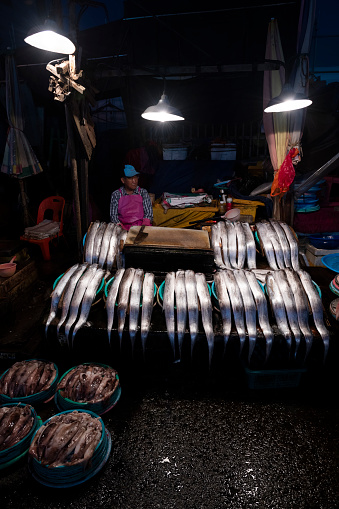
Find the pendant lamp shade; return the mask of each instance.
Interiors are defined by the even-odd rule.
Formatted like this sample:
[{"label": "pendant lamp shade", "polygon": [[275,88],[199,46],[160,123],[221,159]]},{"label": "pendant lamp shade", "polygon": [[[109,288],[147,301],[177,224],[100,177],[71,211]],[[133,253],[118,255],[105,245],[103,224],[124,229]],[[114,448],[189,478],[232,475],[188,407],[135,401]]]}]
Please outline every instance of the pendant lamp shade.
[{"label": "pendant lamp shade", "polygon": [[169,101],[167,96],[163,93],[157,105],[151,106],[144,111],[141,116],[145,119],[153,121],[163,122],[172,121],[176,121],[185,120],[181,113],[178,109],[170,105]]},{"label": "pendant lamp shade", "polygon": [[25,39],[25,42],[30,45],[43,50],[70,55],[74,53],[76,48],[72,41],[60,33],[60,31],[56,23],[48,18],[43,25],[39,25],[31,29]]},{"label": "pendant lamp shade", "polygon": [[291,85],[287,83],[283,87],[282,91],[280,95],[270,100],[267,106],[264,111],[267,113],[276,112],[283,112],[296,110],[301,109],[307,107],[312,104],[312,101],[304,95],[300,93],[295,93]]}]

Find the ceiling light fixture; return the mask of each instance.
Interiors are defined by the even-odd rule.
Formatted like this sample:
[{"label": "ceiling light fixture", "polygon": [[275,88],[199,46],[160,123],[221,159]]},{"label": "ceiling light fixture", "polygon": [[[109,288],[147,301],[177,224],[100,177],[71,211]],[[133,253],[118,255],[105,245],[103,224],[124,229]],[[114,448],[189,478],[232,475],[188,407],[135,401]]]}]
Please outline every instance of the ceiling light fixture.
[{"label": "ceiling light fixture", "polygon": [[167,95],[165,93],[165,77],[164,80],[164,90],[158,104],[149,107],[141,114],[142,118],[152,121],[164,122],[173,121],[178,121],[185,120],[180,111],[176,108],[170,105]]},{"label": "ceiling light fixture", "polygon": [[31,29],[24,41],[28,44],[37,48],[51,52],[72,55],[75,51],[75,46],[73,42],[62,34],[56,23],[52,19],[47,19],[43,25],[39,25]]},{"label": "ceiling light fixture", "polygon": [[267,106],[263,111],[267,113],[292,111],[300,109],[307,107],[312,104],[311,100],[303,94],[294,92],[292,87],[289,83],[285,83],[281,92],[280,95],[270,100]]}]

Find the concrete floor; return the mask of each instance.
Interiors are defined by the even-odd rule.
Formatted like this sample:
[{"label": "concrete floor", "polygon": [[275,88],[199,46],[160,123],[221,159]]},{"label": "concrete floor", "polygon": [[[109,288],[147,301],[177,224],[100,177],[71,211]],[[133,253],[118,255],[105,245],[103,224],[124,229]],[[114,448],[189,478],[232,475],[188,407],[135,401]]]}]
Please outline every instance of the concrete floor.
[{"label": "concrete floor", "polygon": [[[147,366],[136,364],[116,365],[120,375],[122,394],[117,406],[103,416],[103,420],[112,437],[112,450],[106,465],[97,475],[85,483],[75,487],[64,489],[49,488],[37,482],[28,470],[26,458],[9,469],[0,471],[1,509],[15,508],[54,509],[59,508],[160,509],[245,509],[249,508],[272,509],[335,509],[339,507],[339,429],[337,360],[332,358],[329,366],[321,367],[310,375],[303,375],[299,388],[256,391],[248,389],[246,380],[236,365],[225,364],[225,371],[207,373],[202,369],[193,369],[187,365]],[[60,273],[60,267],[45,264],[40,267],[40,279],[25,306],[16,310],[1,338],[7,345],[10,337],[34,354],[42,350],[41,322],[37,324],[48,302],[50,285]],[[52,401],[35,409],[43,421],[58,412]],[[1,368],[6,369],[9,361],[2,361]],[[63,359],[57,359],[63,373]],[[23,341],[23,334],[30,340]]]}]

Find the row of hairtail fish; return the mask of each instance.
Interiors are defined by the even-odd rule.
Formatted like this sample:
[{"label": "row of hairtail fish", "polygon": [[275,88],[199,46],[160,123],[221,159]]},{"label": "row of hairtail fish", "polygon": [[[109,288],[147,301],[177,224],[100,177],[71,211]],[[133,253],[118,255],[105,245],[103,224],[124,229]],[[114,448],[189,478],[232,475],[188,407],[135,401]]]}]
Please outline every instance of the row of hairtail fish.
[{"label": "row of hairtail fish", "polygon": [[140,316],[140,332],[143,352],[145,356],[146,341],[150,330],[154,299],[154,274],[150,272],[144,273],[143,269],[127,268],[128,269],[121,268],[116,271],[112,284],[109,289],[106,302],[107,322],[107,327],[109,342],[110,344],[114,318],[117,306],[118,328],[118,333],[120,341],[120,349],[122,346],[122,339],[127,313],[129,313],[129,334],[133,354],[136,336],[138,329]]},{"label": "row of hairtail fish", "polygon": [[101,268],[105,268],[108,272],[112,271],[115,261],[118,268],[122,266],[121,255],[121,247],[124,245],[128,232],[119,225],[114,223],[99,222],[98,220],[91,223],[87,231],[84,249],[84,262],[91,264],[96,264]]},{"label": "row of hairtail fish", "polygon": [[[322,302],[309,274],[303,270],[295,271],[290,268],[273,271],[267,271],[265,278],[266,289],[272,311],[278,328],[285,340],[290,354],[293,349],[295,359],[302,339],[305,345],[304,362],[310,351],[313,341],[313,334],[310,328],[309,317],[311,312],[314,324],[323,341],[324,349],[323,361],[325,362],[329,347],[329,333],[324,324]],[[257,322],[262,332],[266,343],[266,351],[265,362],[267,361],[271,352],[274,336],[272,328],[269,322],[266,297],[256,277],[255,272],[247,270],[226,270],[218,271],[214,276],[215,285],[223,324],[224,341],[226,346],[231,330],[231,313],[233,318],[240,342],[240,354],[244,346],[247,334],[249,344],[248,353],[249,364],[257,341]]]},{"label": "row of hairtail fish", "polygon": [[294,357],[297,354],[302,337],[305,342],[305,360],[309,353],[313,340],[313,335],[309,325],[309,316],[311,312],[315,326],[323,341],[324,349],[323,362],[325,362],[329,347],[329,333],[324,324],[323,315],[323,308],[321,299],[308,272],[301,270],[295,271],[290,268],[267,272],[266,278],[266,287],[270,302],[276,321],[278,327],[285,339],[289,350],[291,351],[293,337],[295,342]]},{"label": "row of hairtail fish", "polygon": [[[321,299],[308,273],[302,270],[296,271],[289,268],[267,272],[265,280],[269,302],[279,331],[284,338],[289,352],[295,360],[302,340],[305,345],[304,362],[308,356],[313,342],[313,335],[308,321],[311,313],[315,326],[322,339],[324,347],[323,361],[325,362],[329,347],[329,333],[324,324]],[[274,339],[274,333],[269,321],[268,305],[265,293],[258,281],[254,271],[241,269],[222,269],[214,274],[215,287],[221,314],[225,353],[233,322],[240,341],[239,356],[248,337],[248,363],[250,363],[257,341],[259,327],[265,339],[265,363],[269,359]],[[199,316],[200,312],[209,352],[209,365],[211,365],[215,341],[212,316],[213,305],[204,274],[187,270],[166,273],[163,297],[163,309],[165,316],[167,331],[173,352],[174,359],[182,357],[182,347],[187,325],[188,325],[191,341],[191,357],[198,332]],[[178,348],[178,356],[176,352],[176,337]]]},{"label": "row of hairtail fish", "polygon": [[256,249],[254,236],[249,223],[237,221],[233,222],[226,220],[221,220],[211,226],[211,241],[214,254],[214,260],[217,267],[221,269],[240,269],[244,268],[246,263],[249,269],[256,269]]},{"label": "row of hairtail fish", "polygon": [[[45,329],[45,334],[47,338],[48,329],[51,323],[54,319],[58,319],[57,330],[57,335],[60,342],[62,337],[61,330],[63,329],[69,347],[73,347],[74,338],[77,332],[86,322],[97,291],[103,280],[107,278],[108,273],[96,264],[83,263],[74,265],[65,272],[56,285],[51,295],[51,303],[49,315],[46,322]],[[69,332],[73,329],[71,337]]]},{"label": "row of hairtail fish", "polygon": [[209,356],[209,364],[211,365],[214,347],[214,337],[212,317],[212,303],[206,279],[204,273],[196,273],[192,270],[179,270],[175,272],[167,272],[165,279],[165,285],[163,297],[163,309],[165,316],[167,332],[171,345],[173,351],[174,359],[176,359],[176,351],[175,338],[177,334],[179,353],[181,359],[183,341],[186,329],[186,325],[188,320],[191,342],[191,355],[192,355],[199,328],[199,311],[200,311],[203,326],[207,341]]},{"label": "row of hairtail fish", "polygon": [[299,251],[297,239],[289,226],[284,222],[272,219],[268,221],[263,221],[256,223],[256,227],[260,243],[266,258],[271,269],[275,270],[287,268],[291,268],[296,271],[300,270],[299,260]]}]

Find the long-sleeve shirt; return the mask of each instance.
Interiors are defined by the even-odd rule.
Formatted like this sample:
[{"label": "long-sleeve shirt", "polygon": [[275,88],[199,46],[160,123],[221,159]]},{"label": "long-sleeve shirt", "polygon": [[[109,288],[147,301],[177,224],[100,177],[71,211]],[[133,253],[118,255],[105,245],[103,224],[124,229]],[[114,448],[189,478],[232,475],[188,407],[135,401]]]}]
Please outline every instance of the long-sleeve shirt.
[{"label": "long-sleeve shirt", "polygon": [[[110,218],[111,222],[115,223],[119,223],[118,212],[118,206],[119,200],[121,196],[125,196],[128,194],[123,186],[112,193],[111,197],[110,208]],[[138,194],[142,196],[143,200],[143,206],[144,214],[144,218],[149,219],[152,224],[153,218],[153,210],[151,200],[149,195],[145,188],[141,188],[138,186],[132,194]]]}]

